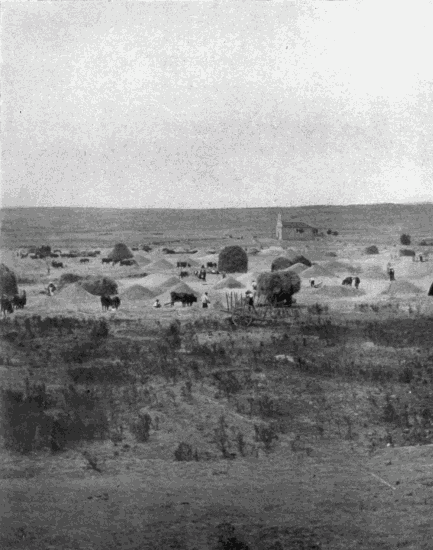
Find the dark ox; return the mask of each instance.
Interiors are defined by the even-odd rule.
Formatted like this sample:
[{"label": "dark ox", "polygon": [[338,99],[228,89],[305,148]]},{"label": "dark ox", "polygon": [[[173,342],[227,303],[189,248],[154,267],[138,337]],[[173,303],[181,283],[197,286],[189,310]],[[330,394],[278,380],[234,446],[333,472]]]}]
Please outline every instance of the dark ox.
[{"label": "dark ox", "polygon": [[352,286],[353,281],[353,277],[347,277],[342,281],[342,285],[345,285]]},{"label": "dark ox", "polygon": [[120,297],[116,296],[112,298],[109,296],[101,296],[101,302],[102,310],[107,312],[109,308],[112,307],[117,310],[120,306]]},{"label": "dark ox", "polygon": [[64,268],[64,266],[62,262],[60,262],[52,261],[51,264],[52,267],[55,268]]},{"label": "dark ox", "polygon": [[109,258],[102,258],[102,264],[109,264],[113,261]]},{"label": "dark ox", "polygon": [[49,255],[51,256],[49,257],[54,258],[59,258],[59,254],[57,253],[53,253]]},{"label": "dark ox", "polygon": [[25,307],[26,303],[26,293],[24,290],[21,295],[15,295],[13,298],[12,302],[15,309],[22,309]]},{"label": "dark ox", "polygon": [[207,262],[207,268],[217,268],[217,263],[213,262]]},{"label": "dark ox", "polygon": [[80,263],[84,264],[85,263],[89,263],[90,260],[87,258],[82,258],[81,260],[80,258]]},{"label": "dark ox", "polygon": [[189,273],[188,271],[181,271],[179,275],[181,279],[182,278],[186,277],[190,274]]},{"label": "dark ox", "polygon": [[1,298],[1,312],[5,318],[7,314],[12,314],[14,311],[13,306],[13,302],[8,297],[3,295]]},{"label": "dark ox", "polygon": [[178,263],[177,261],[177,267],[179,268],[183,268],[190,267],[190,263],[189,265],[188,263],[183,261],[179,261]]},{"label": "dark ox", "polygon": [[135,261],[132,259],[124,259],[126,260],[121,260],[120,263],[121,266],[131,266],[135,265]]},{"label": "dark ox", "polygon": [[186,305],[191,307],[193,303],[197,302],[197,297],[192,294],[184,293],[171,292],[170,295],[171,299],[171,303],[172,307],[176,302],[181,302],[183,307]]}]

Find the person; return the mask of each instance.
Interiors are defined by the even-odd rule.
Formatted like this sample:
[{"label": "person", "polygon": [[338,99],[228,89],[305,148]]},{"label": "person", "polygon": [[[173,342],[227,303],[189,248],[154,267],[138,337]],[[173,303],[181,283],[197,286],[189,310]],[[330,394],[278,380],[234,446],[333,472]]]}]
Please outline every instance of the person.
[{"label": "person", "polygon": [[390,281],[395,281],[395,273],[393,268],[390,268],[389,273]]},{"label": "person", "polygon": [[257,289],[257,283],[254,279],[252,282],[252,286],[254,293]]},{"label": "person", "polygon": [[153,305],[154,308],[161,308],[161,304],[159,300],[160,299],[156,299]]},{"label": "person", "polygon": [[206,279],[206,270],[204,266],[205,265],[202,265],[200,271],[199,279],[202,279],[205,283]]},{"label": "person", "polygon": [[315,281],[314,277],[311,277],[310,280],[310,287],[314,287],[315,285]]},{"label": "person", "polygon": [[246,290],[246,303],[248,307],[249,310],[257,311],[255,310],[254,301],[254,297],[252,292],[248,290],[247,292]]},{"label": "person", "polygon": [[51,282],[49,282],[48,287],[48,295],[51,297],[56,289],[55,285]]},{"label": "person", "polygon": [[205,292],[202,297],[202,307],[204,308],[208,308],[208,304],[210,304],[210,300],[207,292]]},{"label": "person", "polygon": [[421,254],[420,253],[419,258],[420,262],[423,262],[423,255]]},{"label": "person", "polygon": [[354,280],[356,290],[357,288],[358,290],[361,281],[360,280],[360,279],[357,275]]}]

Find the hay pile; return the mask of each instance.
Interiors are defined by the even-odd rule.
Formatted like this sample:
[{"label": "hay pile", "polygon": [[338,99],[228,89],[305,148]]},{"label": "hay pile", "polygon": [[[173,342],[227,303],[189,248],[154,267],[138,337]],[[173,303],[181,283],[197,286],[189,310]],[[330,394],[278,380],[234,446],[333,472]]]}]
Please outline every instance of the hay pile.
[{"label": "hay pile", "polygon": [[220,252],[218,260],[218,269],[220,272],[231,273],[246,273],[248,270],[248,258],[247,254],[243,248],[239,246],[235,245],[226,247]]},{"label": "hay pile", "polygon": [[409,281],[404,279],[400,279],[389,283],[388,288],[384,290],[381,294],[390,295],[392,296],[410,294],[423,294],[424,292],[423,290]]},{"label": "hay pile", "polygon": [[355,288],[348,286],[329,285],[325,285],[320,288],[314,291],[314,294],[330,297],[337,298],[344,298],[361,296],[366,294],[365,290]]},{"label": "hay pile", "polygon": [[114,246],[113,250],[109,253],[107,257],[115,261],[119,261],[132,258],[134,257],[134,255],[130,249],[128,248],[126,244],[122,243],[119,243]]},{"label": "hay pile", "polygon": [[12,296],[18,294],[18,290],[17,281],[15,273],[4,264],[2,263],[0,266],[0,293],[8,296]]},{"label": "hay pile", "polygon": [[289,271],[292,271],[299,274],[307,269],[307,267],[305,264],[301,263],[297,263],[293,265],[292,265],[286,269]]},{"label": "hay pile", "polygon": [[366,248],[365,249],[365,254],[370,255],[375,254],[379,254],[379,250],[377,246],[373,245]]},{"label": "hay pile", "polygon": [[358,266],[351,265],[350,263],[341,261],[329,261],[322,265],[327,270],[336,273],[343,274],[348,273],[351,275],[356,275],[362,273],[362,269]]},{"label": "hay pile", "polygon": [[232,277],[228,277],[222,280],[213,287],[216,290],[224,289],[245,288],[245,285],[241,282]]},{"label": "hay pile", "polygon": [[180,278],[174,276],[167,279],[167,280],[162,283],[158,285],[158,288],[162,290],[161,291],[179,284],[182,282]]},{"label": "hay pile", "polygon": [[365,277],[370,279],[383,280],[389,279],[388,275],[385,272],[379,265],[369,265],[364,268],[362,272]]},{"label": "hay pile", "polygon": [[321,277],[332,278],[336,276],[334,272],[325,268],[325,267],[316,264],[316,265],[313,266],[306,269],[299,274],[303,278],[309,278],[314,277],[316,278]]},{"label": "hay pile", "polygon": [[148,269],[173,269],[174,265],[167,260],[163,258],[159,260],[157,260],[148,265]]},{"label": "hay pile", "polygon": [[289,259],[285,257],[278,257],[272,262],[271,267],[271,272],[283,270],[293,265],[293,262]]},{"label": "hay pile", "polygon": [[134,260],[141,266],[147,265],[151,263],[151,259],[150,261],[147,257],[142,254],[137,254],[134,256]]},{"label": "hay pile", "polygon": [[111,278],[104,276],[98,275],[93,276],[89,276],[84,278],[77,283],[82,286],[84,290],[93,295],[97,296],[110,295],[114,295],[118,293],[118,286],[116,282]]},{"label": "hay pile", "polygon": [[84,277],[81,275],[76,274],[72,273],[63,273],[61,276],[57,287],[59,291],[68,285],[73,284],[82,280]]},{"label": "hay pile", "polygon": [[134,301],[147,300],[152,298],[156,295],[151,290],[141,285],[136,285],[129,287],[122,295],[122,299]]},{"label": "hay pile", "polygon": [[200,294],[194,290],[189,286],[183,282],[182,282],[177,285],[168,289],[161,293],[157,296],[161,303],[161,304],[165,304],[171,302],[171,292],[191,294],[198,298],[199,298]]},{"label": "hay pile", "polygon": [[414,257],[416,255],[414,250],[410,249],[400,249],[399,252],[399,256],[402,257],[406,256],[410,257]]},{"label": "hay pile", "polygon": [[281,272],[265,273],[261,273],[257,279],[257,294],[259,298],[263,298],[267,301],[271,302],[280,295],[286,294],[291,296],[299,291],[301,287],[301,281],[299,275],[293,272],[287,271],[279,271]]},{"label": "hay pile", "polygon": [[58,298],[73,305],[92,304],[98,303],[96,297],[88,292],[78,283],[74,283],[66,286],[65,288],[58,293],[57,298]]},{"label": "hay pile", "polygon": [[302,255],[298,254],[294,254],[296,255],[289,255],[289,259],[293,265],[297,263],[301,263],[308,267],[311,267],[312,265],[311,261]]}]

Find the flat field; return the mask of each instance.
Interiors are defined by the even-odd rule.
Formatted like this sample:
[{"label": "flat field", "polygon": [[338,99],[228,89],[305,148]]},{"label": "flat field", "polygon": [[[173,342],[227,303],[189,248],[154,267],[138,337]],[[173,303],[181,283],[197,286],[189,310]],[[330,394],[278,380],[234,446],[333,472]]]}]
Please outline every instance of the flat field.
[{"label": "flat field", "polygon": [[[340,234],[315,241],[285,243],[283,250],[272,238],[276,209],[217,211],[140,211],[65,209],[3,210],[1,260],[16,273],[20,290],[26,289],[27,305],[0,322],[2,410],[1,414],[0,487],[4,504],[0,521],[0,547],[15,549],[154,549],[209,550],[239,548],[255,550],[306,549],[431,549],[433,497],[431,454],[433,439],[433,356],[431,345],[433,298],[426,295],[433,279],[429,248],[416,246],[419,240],[431,236],[432,205],[376,205],[372,207],[315,207],[283,210],[285,217],[298,217],[325,231],[328,227]],[[248,327],[234,326],[226,309],[229,296],[244,294],[258,273],[269,270],[275,257],[292,255],[294,250],[312,260],[316,287],[311,287],[308,271],[299,270],[302,284],[294,307],[269,322],[257,320]],[[188,259],[198,265],[216,260],[220,247],[235,243],[255,252],[248,255],[248,273],[233,273],[238,284],[219,289],[222,276],[209,273],[205,282],[194,277],[194,266],[183,280],[198,296],[208,291],[211,308],[173,306],[156,310],[151,306],[156,296],[164,303],[180,281],[176,261]],[[42,293],[50,279],[57,285],[63,272],[84,276],[98,274],[116,279],[122,303],[118,311],[102,312],[99,298],[69,284],[50,297]],[[17,257],[17,249],[43,244],[66,251],[100,249],[101,255],[81,264],[80,258],[62,258],[65,268],[48,272],[46,261]],[[100,263],[118,241],[135,248],[148,243],[152,251],[133,251],[138,265],[119,267]],[[415,251],[426,255],[425,263],[398,256],[400,233],[410,233]],[[342,278],[357,274],[361,280],[359,291],[341,284]],[[189,248],[189,254],[162,254],[162,246]],[[397,280],[390,284],[385,268],[391,261]],[[365,255],[364,247],[376,244],[378,255]]]}]

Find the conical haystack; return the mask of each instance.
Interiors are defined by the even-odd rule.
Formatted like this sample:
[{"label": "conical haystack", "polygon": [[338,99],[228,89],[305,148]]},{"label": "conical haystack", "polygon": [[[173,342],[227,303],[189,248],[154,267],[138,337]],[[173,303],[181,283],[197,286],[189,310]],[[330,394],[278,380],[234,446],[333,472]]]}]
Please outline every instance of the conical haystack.
[{"label": "conical haystack", "polygon": [[331,278],[335,277],[335,273],[321,266],[316,264],[316,265],[306,269],[300,273],[301,278],[322,277]]},{"label": "conical haystack", "polygon": [[305,264],[301,263],[297,263],[293,265],[292,265],[284,270],[282,271],[292,271],[299,274],[307,269],[307,267]]},{"label": "conical haystack", "polygon": [[149,265],[151,262],[151,260],[144,255],[139,253],[134,255],[134,260],[141,266]]},{"label": "conical haystack", "polygon": [[5,264],[0,264],[0,291],[2,295],[13,296],[18,293],[18,289],[16,276],[13,271],[8,268]]},{"label": "conical haystack", "polygon": [[394,296],[409,294],[423,294],[424,292],[423,290],[409,281],[404,279],[400,279],[389,283],[389,287],[380,294],[384,294]]},{"label": "conical haystack", "polygon": [[147,300],[152,298],[156,295],[151,290],[141,285],[133,285],[126,290],[122,295],[122,299],[134,301],[139,300]]},{"label": "conical haystack", "polygon": [[171,292],[182,293],[193,295],[197,298],[199,298],[200,294],[183,282],[182,282],[177,285],[166,290],[157,296],[161,303],[161,304],[165,304],[171,302]]},{"label": "conical haystack", "polygon": [[167,260],[163,258],[153,262],[146,267],[149,269],[158,269],[162,270],[169,269],[173,269],[174,265]]},{"label": "conical haystack", "polygon": [[165,281],[161,283],[158,287],[161,291],[175,286],[180,284],[182,282],[180,278],[175,276],[169,278]]},{"label": "conical haystack", "polygon": [[68,302],[73,305],[86,304],[97,303],[97,298],[93,295],[88,292],[78,283],[74,283],[69,285],[68,285],[62,290],[58,293],[57,298]]},{"label": "conical haystack", "polygon": [[245,288],[245,285],[241,282],[233,277],[228,277],[222,280],[213,287],[215,290],[226,289],[241,288]]},{"label": "conical haystack", "polygon": [[134,258],[134,254],[132,252],[127,246],[127,245],[123,243],[119,243],[114,246],[114,247],[112,251],[108,254],[108,258],[115,261],[119,261],[127,259]]},{"label": "conical haystack", "polygon": [[96,275],[87,277],[78,282],[84,289],[91,294],[98,296],[113,295],[118,293],[118,286],[116,282],[112,279],[105,276]]}]

